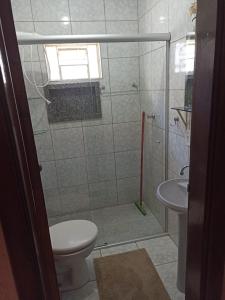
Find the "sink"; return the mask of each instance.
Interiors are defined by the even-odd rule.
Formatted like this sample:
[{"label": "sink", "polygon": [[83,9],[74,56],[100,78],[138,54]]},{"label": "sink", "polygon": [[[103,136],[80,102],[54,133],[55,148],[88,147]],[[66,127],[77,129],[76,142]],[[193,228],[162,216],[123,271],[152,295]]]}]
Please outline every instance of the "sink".
[{"label": "sink", "polygon": [[188,200],[188,180],[182,179],[173,179],[162,182],[158,187],[157,190],[157,198],[159,202],[168,208],[178,212],[179,229],[178,250],[178,254],[177,287],[181,292],[185,292],[185,285],[186,263],[186,259],[187,237],[187,222]]},{"label": "sink", "polygon": [[171,179],[173,180],[168,180],[163,182],[158,186],[157,193],[157,197],[160,202],[165,206],[179,213],[186,213],[188,208],[188,181],[184,179]]}]

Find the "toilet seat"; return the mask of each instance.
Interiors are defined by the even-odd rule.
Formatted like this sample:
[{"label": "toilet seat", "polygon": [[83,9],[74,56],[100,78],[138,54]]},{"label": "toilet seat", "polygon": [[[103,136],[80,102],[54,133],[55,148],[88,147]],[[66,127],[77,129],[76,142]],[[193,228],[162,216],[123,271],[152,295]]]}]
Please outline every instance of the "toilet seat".
[{"label": "toilet seat", "polygon": [[86,248],[90,245],[96,240],[97,236],[98,230],[95,224],[89,221],[85,220],[72,220],[59,223],[50,227],[50,236],[52,245],[53,253],[57,255],[62,255],[74,253]]}]

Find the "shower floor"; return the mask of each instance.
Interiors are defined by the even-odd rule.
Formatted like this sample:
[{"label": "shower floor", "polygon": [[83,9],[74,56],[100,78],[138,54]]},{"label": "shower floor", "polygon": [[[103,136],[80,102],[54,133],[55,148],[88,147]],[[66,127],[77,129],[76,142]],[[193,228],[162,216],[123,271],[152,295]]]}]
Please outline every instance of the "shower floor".
[{"label": "shower floor", "polygon": [[147,215],[143,216],[134,204],[127,204],[125,205],[120,205],[112,207],[102,208],[94,210],[76,214],[69,215],[52,219],[50,219],[50,225],[67,220],[72,219],[87,219],[94,222],[97,226],[99,231],[97,240],[96,247],[100,247],[134,240],[152,236],[155,235],[160,234],[164,232],[162,227],[158,221],[146,206]]},{"label": "shower floor", "polygon": [[147,215],[143,216],[134,204],[127,204],[113,207],[98,209],[91,212],[93,222],[98,226],[99,232],[96,247],[101,246],[124,242],[146,237],[154,235],[163,233],[163,229],[157,220],[153,215],[147,207]]}]

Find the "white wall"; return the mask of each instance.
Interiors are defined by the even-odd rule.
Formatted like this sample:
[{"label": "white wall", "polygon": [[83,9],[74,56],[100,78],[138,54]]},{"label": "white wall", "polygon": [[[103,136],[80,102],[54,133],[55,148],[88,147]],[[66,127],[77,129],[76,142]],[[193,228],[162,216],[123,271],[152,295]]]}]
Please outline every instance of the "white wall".
[{"label": "white wall", "polygon": [[[91,218],[90,210],[103,207],[133,202],[139,198],[140,119],[140,111],[139,92],[132,86],[133,82],[139,86],[139,51],[137,42],[132,44],[115,44],[101,45],[101,50],[103,73],[101,84],[105,86],[102,97],[103,118],[98,120],[64,123],[53,125],[48,123],[45,104],[32,86],[26,83],[36,144],[39,160],[43,167],[42,178],[48,215],[51,219],[71,214],[84,217]],[[78,34],[111,33],[138,33],[137,0],[19,0],[12,0],[13,10],[16,28],[18,31],[35,32],[42,34]],[[34,46],[32,59],[37,80],[41,82],[46,75],[45,63],[42,48]],[[24,64],[30,75],[31,68],[30,47],[25,47]]]}]

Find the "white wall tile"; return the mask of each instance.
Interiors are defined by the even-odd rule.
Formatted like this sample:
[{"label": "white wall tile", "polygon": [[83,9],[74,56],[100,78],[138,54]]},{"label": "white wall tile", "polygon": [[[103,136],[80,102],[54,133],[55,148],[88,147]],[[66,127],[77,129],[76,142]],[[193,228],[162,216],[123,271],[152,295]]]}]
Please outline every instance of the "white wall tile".
[{"label": "white wall tile", "polygon": [[[87,21],[83,22],[71,22],[72,26],[72,34],[79,35],[85,34],[83,35],[90,34],[103,34],[106,32],[105,23],[104,21],[100,21],[90,22]],[[103,43],[101,45],[100,43],[101,52],[101,56],[102,58],[106,58],[108,57],[107,50],[107,44]]]},{"label": "white wall tile", "polygon": [[51,135],[49,131],[38,134],[37,134],[33,137],[35,137],[35,142],[38,156],[38,160],[41,162],[42,161],[49,161],[54,159],[54,158]]},{"label": "white wall tile", "polygon": [[34,21],[61,21],[68,22],[70,19],[69,11],[68,2],[67,0],[47,0],[49,1],[41,0],[31,0]]},{"label": "white wall tile", "polygon": [[[145,54],[145,55],[140,57],[140,90],[151,90],[152,88],[151,72],[152,68],[152,56],[150,51],[149,53]],[[156,62],[155,63],[156,65]]]},{"label": "white wall tile", "polygon": [[139,175],[140,171],[140,151],[130,151],[126,152],[119,152],[115,154],[116,162],[116,170],[117,178],[135,177]]},{"label": "white wall tile", "polygon": [[128,91],[132,91],[135,89],[131,86],[134,84],[139,85],[139,59],[137,58],[120,58],[116,59],[110,59],[109,62],[110,73],[111,91],[113,92]]},{"label": "white wall tile", "polygon": [[151,86],[152,90],[164,90],[165,88],[165,65],[166,67],[165,61],[166,63],[165,47],[152,51],[152,55],[151,78]]},{"label": "white wall tile", "polygon": [[67,35],[71,34],[71,27],[69,22],[52,22],[54,21],[48,22],[49,21],[42,22],[38,21],[40,22],[35,21],[37,22],[34,22],[35,30],[38,34],[47,35]]},{"label": "white wall tile", "polygon": [[103,88],[102,91],[102,95],[109,94],[110,92],[110,83],[109,72],[109,68],[108,59],[106,59],[102,58],[101,62],[102,72],[102,79],[99,80],[100,84],[100,87]]},{"label": "white wall tile", "polygon": [[134,203],[134,202],[139,200],[140,181],[139,177],[133,177],[131,178],[127,178],[121,179],[117,181],[118,193],[118,200],[119,204],[130,203]]},{"label": "white wall tile", "polygon": [[58,176],[59,180],[59,186],[62,187],[68,187],[72,186],[81,185],[87,183],[87,179],[86,168],[85,158],[71,158],[73,159],[60,160],[56,161],[57,171]]},{"label": "white wall tile", "polygon": [[154,190],[154,193],[156,193],[157,188],[160,183],[164,180],[164,166],[161,162],[154,159],[153,158],[150,171],[151,183],[152,186]]},{"label": "white wall tile", "polygon": [[193,31],[193,27],[192,18],[189,13],[189,9],[193,1],[191,0],[169,0],[169,30],[171,33],[171,37],[172,41],[179,39],[185,36],[187,32],[192,31]]},{"label": "white wall tile", "polygon": [[41,177],[43,188],[44,189],[56,189],[57,187],[57,178],[55,162],[53,161],[51,162],[42,162],[41,164],[42,166]]},{"label": "white wall tile", "polygon": [[113,126],[114,138],[114,142],[115,152],[125,151],[132,150],[136,150],[140,149],[140,138],[141,134],[140,127],[140,123],[132,122],[128,122],[130,123],[126,123],[114,124]]},{"label": "white wall tile", "polygon": [[150,119],[148,119],[148,115],[149,115],[154,113],[152,99],[152,92],[150,91],[141,91],[140,93],[140,97],[141,113],[143,110],[146,114],[147,121],[146,124],[151,126],[154,120]]},{"label": "white wall tile", "polygon": [[180,49],[185,46],[185,41],[186,40],[182,39],[175,42],[171,43],[170,57],[170,89],[183,89],[184,91],[185,83],[185,73],[182,69],[183,60],[182,59],[182,53],[180,53]]},{"label": "white wall tile", "polygon": [[153,8],[153,6],[157,4],[160,0],[138,0],[138,13],[139,17],[141,17],[152,8]]},{"label": "white wall tile", "polygon": [[[170,102],[169,121],[169,129],[170,131],[182,136],[185,136],[186,130],[185,126],[182,121],[177,111],[170,108],[180,107],[184,107],[185,99],[185,91],[183,90],[170,90]],[[179,121],[176,123],[175,124],[174,118],[179,118]]]},{"label": "white wall tile", "polygon": [[128,95],[116,95],[112,96],[112,107],[113,123],[117,123],[135,121],[139,121],[140,119],[140,106],[139,95],[137,94],[133,94]]},{"label": "white wall tile", "polygon": [[105,154],[107,155],[88,156],[87,159],[88,180],[88,182],[96,182],[100,181],[113,179],[115,176],[115,161],[114,154]]},{"label": "white wall tile", "polygon": [[54,148],[55,158],[58,159],[70,158],[75,157],[84,156],[84,150],[83,135],[82,128],[69,128],[67,129],[61,129],[52,131],[53,146]]},{"label": "white wall tile", "polygon": [[180,170],[184,165],[188,165],[189,163],[189,148],[186,144],[184,137],[177,135],[170,131],[169,134],[169,150],[168,148],[169,154],[169,169],[179,177]]},{"label": "white wall tile", "polygon": [[75,0],[69,0],[69,3],[71,15],[71,19],[74,21],[90,21],[103,20],[105,19],[104,12],[104,1],[102,0],[79,0],[73,1]]},{"label": "white wall tile", "polygon": [[[34,81],[36,82],[36,85],[40,86],[44,84],[44,79],[43,81],[41,66],[40,62],[32,62],[34,63],[29,62],[25,62],[24,64],[23,62],[23,70],[26,74],[26,76],[24,76],[24,78],[26,89],[27,97],[30,98],[40,98],[39,92],[40,93],[43,95],[44,95],[43,89],[42,88],[36,88]],[[28,76],[28,80],[27,78]]]},{"label": "white wall tile", "polygon": [[105,0],[106,18],[106,20],[137,20],[137,0]]},{"label": "white wall tile", "polygon": [[[151,11],[152,19],[152,32],[157,33],[167,33],[169,30],[168,25],[169,27],[169,8],[168,1],[170,0],[164,0],[160,1],[153,7]],[[165,42],[156,42],[152,43],[152,49],[155,49],[165,45]]]},{"label": "white wall tile", "polygon": [[151,135],[152,142],[151,140],[152,144],[151,150],[152,148],[152,154],[151,152],[152,157],[163,164],[164,163],[165,147],[165,134],[164,130],[155,126],[153,126],[152,129],[152,137]]},{"label": "white wall tile", "polygon": [[117,203],[117,194],[116,181],[106,181],[102,182],[89,184],[89,188],[90,204],[91,208],[93,209],[110,206],[115,206]]},{"label": "white wall tile", "polygon": [[48,218],[51,217],[60,216],[62,213],[62,209],[60,200],[59,195],[59,193],[57,189],[51,189],[49,190],[44,190],[44,196],[45,202]]},{"label": "white wall tile", "polygon": [[42,99],[39,98],[35,99],[29,99],[29,101],[28,101],[31,118],[33,130],[35,132],[44,131],[49,129],[49,125],[48,121],[46,105],[45,101]]},{"label": "white wall tile", "polygon": [[[37,45],[32,45],[32,52],[31,54],[31,49],[30,45],[26,45],[24,46],[19,46],[21,61],[39,61],[38,50]],[[32,33],[35,31],[33,22],[15,22],[16,33],[17,32],[21,32]],[[30,55],[32,54],[32,56]]]},{"label": "white wall tile", "polygon": [[[108,46],[109,52],[109,56],[110,58],[117,57],[127,57],[138,56],[139,54],[139,47],[138,43],[109,43]],[[123,34],[121,33],[128,34],[137,34],[138,32],[138,22],[136,21],[107,21],[106,24],[106,29],[108,34]]]},{"label": "white wall tile", "polygon": [[52,130],[64,129],[69,128],[73,128],[82,127],[82,122],[80,121],[74,121],[70,122],[63,122],[53,123],[49,124],[49,125]]},{"label": "white wall tile", "polygon": [[83,119],[82,124],[85,128],[87,126],[91,126],[107,124],[111,124],[112,122],[112,116],[111,101],[111,97],[109,96],[101,96],[101,105],[102,115],[99,119],[91,120],[84,120]]},{"label": "white wall tile", "polygon": [[84,22],[76,21],[78,22],[71,22],[72,26],[72,33],[75,34],[103,34],[106,32],[105,23],[104,21],[100,21],[90,22],[86,21]]},{"label": "white wall tile", "polygon": [[153,114],[155,114],[156,118],[154,119],[152,123],[153,125],[163,129],[165,128],[165,92],[163,91],[152,91],[151,93],[151,97],[152,109]]},{"label": "white wall tile", "polygon": [[[151,11],[149,11],[140,19],[139,24],[139,33],[152,33],[152,16]],[[153,42],[141,42],[140,44],[139,42],[140,48],[140,54],[143,54],[148,52],[151,51]]]},{"label": "white wall tile", "polygon": [[88,210],[89,208],[89,194],[88,185],[79,185],[79,186],[64,188],[59,190],[63,213],[71,213]]},{"label": "white wall tile", "polygon": [[84,134],[85,148],[86,154],[90,155],[99,154],[112,153],[113,151],[113,137],[112,126],[110,125],[99,125],[101,126],[85,127],[84,128]]},{"label": "white wall tile", "polygon": [[30,0],[11,0],[12,8],[13,13],[14,21],[32,21],[32,13],[31,9]]}]

